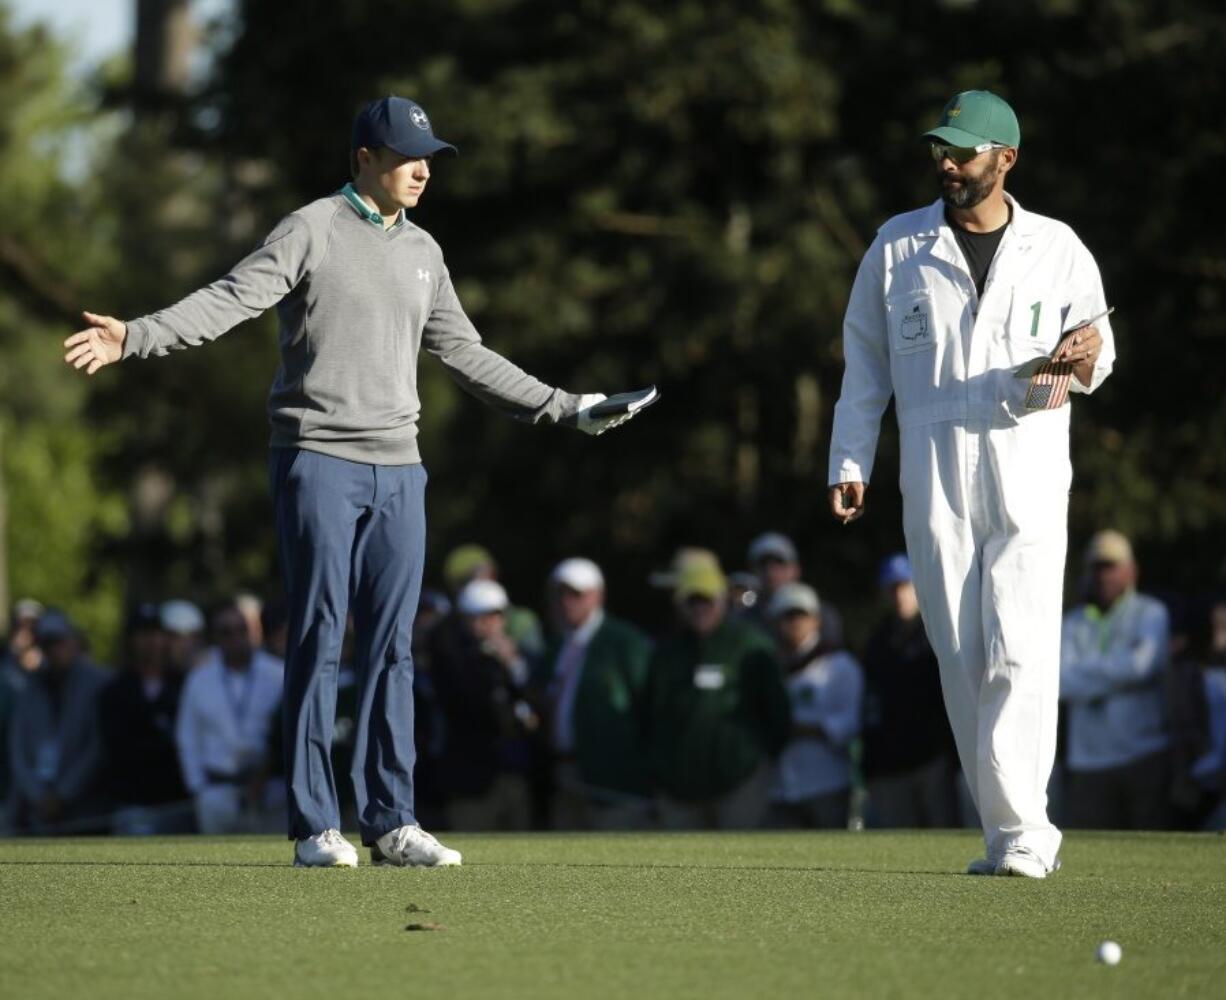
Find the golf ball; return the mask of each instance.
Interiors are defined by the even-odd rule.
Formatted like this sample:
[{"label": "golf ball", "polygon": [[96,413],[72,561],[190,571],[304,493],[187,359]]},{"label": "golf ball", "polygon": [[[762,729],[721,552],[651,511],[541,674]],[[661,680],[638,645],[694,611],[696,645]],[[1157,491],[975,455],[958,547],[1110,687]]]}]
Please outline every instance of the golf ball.
[{"label": "golf ball", "polygon": [[1108,940],[1101,943],[1097,948],[1096,957],[1098,962],[1111,966],[1115,966],[1120,962],[1122,955],[1122,950],[1119,944],[1113,941]]}]

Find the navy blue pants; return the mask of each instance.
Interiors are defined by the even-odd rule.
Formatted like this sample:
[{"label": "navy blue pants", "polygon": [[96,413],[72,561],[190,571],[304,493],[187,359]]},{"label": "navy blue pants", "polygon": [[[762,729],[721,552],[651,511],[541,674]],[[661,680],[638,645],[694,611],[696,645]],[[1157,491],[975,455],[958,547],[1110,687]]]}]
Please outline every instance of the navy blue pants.
[{"label": "navy blue pants", "polygon": [[358,696],[352,776],[362,840],[366,845],[399,826],[414,823],[414,729],[412,629],[419,598],[425,551],[425,469],[422,465],[380,466],[352,462],[305,450],[273,448],[269,459],[281,564],[289,607],[283,710],[289,837],[298,840],[341,825],[330,755],[335,714],[338,669],[349,612],[353,615],[356,641],[353,654]]}]

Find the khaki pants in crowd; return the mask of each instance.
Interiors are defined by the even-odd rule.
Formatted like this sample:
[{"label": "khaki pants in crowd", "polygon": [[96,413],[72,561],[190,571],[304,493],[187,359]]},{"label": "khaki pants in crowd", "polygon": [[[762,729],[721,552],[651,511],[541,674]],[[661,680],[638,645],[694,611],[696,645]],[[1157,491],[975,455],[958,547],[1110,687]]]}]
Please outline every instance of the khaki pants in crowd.
[{"label": "khaki pants in crowd", "polygon": [[467,832],[517,831],[529,830],[531,817],[531,799],[528,781],[523,774],[500,774],[485,794],[451,800],[446,807],[449,829]]},{"label": "khaki pants in crowd", "polygon": [[682,801],[665,797],[658,802],[661,828],[671,830],[700,829],[737,830],[761,828],[765,822],[771,778],[771,766],[764,762],[738,787],[723,797],[695,802]]}]

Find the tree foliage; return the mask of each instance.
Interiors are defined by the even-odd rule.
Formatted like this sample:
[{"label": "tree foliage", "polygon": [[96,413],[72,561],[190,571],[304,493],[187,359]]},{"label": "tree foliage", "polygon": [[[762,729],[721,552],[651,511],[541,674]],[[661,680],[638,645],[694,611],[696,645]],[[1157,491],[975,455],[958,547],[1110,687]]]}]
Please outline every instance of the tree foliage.
[{"label": "tree foliage", "polygon": [[[97,471],[114,439],[106,429],[86,421],[87,386],[59,363],[60,347],[77,296],[95,287],[107,270],[109,213],[87,184],[71,181],[64,164],[87,142],[106,143],[105,123],[93,121],[90,98],[66,78],[64,51],[39,28],[18,32],[9,29],[7,10],[0,6],[0,203],[5,211],[0,240],[0,472],[4,537],[0,549],[0,594],[27,595],[68,607],[107,652],[119,620],[122,591],[115,568],[96,558],[101,540],[122,534],[126,528],[122,500],[102,486]],[[96,219],[94,227],[81,227],[81,218]]]},{"label": "tree foliage", "polygon": [[[826,515],[823,498],[830,417],[841,375],[840,321],[856,263],[881,221],[936,197],[920,135],[956,89],[991,87],[1019,109],[1024,145],[1010,187],[1027,207],[1070,223],[1098,258],[1116,315],[1118,372],[1092,400],[1076,400],[1073,542],[1110,523],[1136,537],[1151,581],[1197,587],[1214,575],[1226,540],[1226,406],[1217,390],[1226,279],[1223,203],[1214,193],[1226,150],[1220,119],[1226,15],[1213,0],[1049,0],[867,4],[853,0],[712,2],[457,0],[245,3],[229,46],[186,116],[142,121],[106,161],[99,177],[110,201],[90,216],[111,253],[104,310],[136,316],[219,274],[284,213],[344,183],[349,120],[362,101],[389,91],[416,97],[462,156],[436,163],[431,188],[414,218],[441,241],[462,299],[487,341],[545,379],[578,391],[609,391],[655,381],[665,396],[648,416],[598,441],[503,422],[457,392],[437,365],[423,363],[423,450],[431,472],[431,546],[436,557],[458,541],[483,540],[502,556],[513,591],[529,602],[553,559],[580,550],[606,563],[620,605],[639,614],[659,606],[642,582],[678,543],[708,542],[735,566],[750,535],[769,526],[794,534],[817,586],[843,605],[869,600],[875,559],[901,544],[895,436],[887,420],[868,518],[843,531]],[[104,554],[153,587],[263,586],[273,566],[263,460],[262,398],[276,362],[273,324],[266,317],[204,350],[106,373],[89,409],[116,441],[101,481],[112,491],[146,479],[170,484],[152,522]]]}]

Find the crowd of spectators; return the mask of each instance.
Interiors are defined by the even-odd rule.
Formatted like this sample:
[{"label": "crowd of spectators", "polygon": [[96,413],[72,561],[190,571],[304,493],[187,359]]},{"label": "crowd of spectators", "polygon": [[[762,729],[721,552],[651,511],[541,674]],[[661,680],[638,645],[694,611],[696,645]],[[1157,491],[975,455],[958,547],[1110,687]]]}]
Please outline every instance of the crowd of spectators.
[{"label": "crowd of spectators", "polygon": [[[945,717],[937,662],[926,640],[906,555],[889,555],[879,567],[879,620],[862,648],[849,649],[838,609],[803,580],[803,565],[791,539],[771,531],[752,541],[744,569],[727,575],[711,550],[684,547],[652,580],[674,624],[655,637],[618,615],[600,566],[585,558],[565,558],[548,576],[544,619],[510,599],[489,551],[469,544],[447,556],[441,587],[423,592],[414,635],[417,811],[424,826],[453,830],[930,827],[976,825]],[[205,613],[186,600],[136,605],[127,619],[118,669],[92,663],[88,640],[64,612],[26,599],[15,604],[0,670],[0,829],[33,834],[80,833],[276,832],[283,828],[280,704],[287,622],[283,605],[240,593]],[[1066,616],[1061,657],[1062,739],[1051,790],[1053,819],[1071,828],[1226,828],[1226,595],[1172,615],[1166,604],[1137,590],[1138,569],[1127,538],[1104,530],[1087,547],[1082,592]],[[361,690],[345,647],[341,655],[332,763],[340,800],[352,819],[352,721]]]}]

